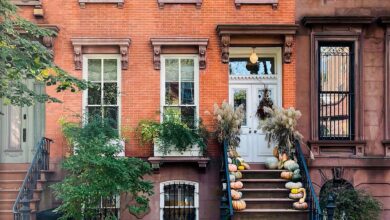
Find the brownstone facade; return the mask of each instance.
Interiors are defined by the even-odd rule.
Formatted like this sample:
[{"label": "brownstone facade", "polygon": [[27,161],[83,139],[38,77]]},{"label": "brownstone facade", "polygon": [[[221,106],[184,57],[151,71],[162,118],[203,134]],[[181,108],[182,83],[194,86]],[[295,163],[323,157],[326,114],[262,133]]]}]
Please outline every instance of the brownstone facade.
[{"label": "brownstone facade", "polygon": [[[296,21],[300,26],[297,36],[297,80],[298,84],[297,91],[297,108],[301,110],[303,114],[300,126],[308,144],[316,155],[316,159],[310,162],[311,176],[318,193],[326,181],[333,178],[332,169],[343,171],[341,177],[351,183],[355,188],[364,189],[370,192],[384,204],[384,211],[381,219],[390,219],[390,184],[390,170],[390,160],[388,152],[388,132],[389,116],[388,99],[389,95],[388,84],[389,73],[388,68],[388,59],[389,55],[388,44],[387,25],[383,24],[381,16],[388,14],[390,10],[390,4],[383,1],[350,1],[328,0],[321,1],[305,0],[298,0],[296,4]],[[319,139],[318,118],[318,104],[316,100],[318,93],[318,61],[318,46],[315,42],[332,41],[355,42],[355,95],[355,135],[352,141],[327,141]]]}]

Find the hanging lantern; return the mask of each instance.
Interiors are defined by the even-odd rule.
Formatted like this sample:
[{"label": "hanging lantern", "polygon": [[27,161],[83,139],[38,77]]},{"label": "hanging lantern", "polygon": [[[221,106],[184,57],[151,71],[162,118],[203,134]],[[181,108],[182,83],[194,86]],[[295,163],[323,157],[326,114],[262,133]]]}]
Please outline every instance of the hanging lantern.
[{"label": "hanging lantern", "polygon": [[249,59],[252,64],[257,64],[258,58],[258,57],[255,51],[255,48],[253,48],[252,53],[253,54],[251,54]]},{"label": "hanging lantern", "polygon": [[249,74],[258,74],[259,68],[258,62],[256,61],[258,61],[258,57],[256,53],[255,54],[255,49],[254,47],[251,56],[250,54],[249,61],[248,61],[246,66],[247,70],[251,73]]}]

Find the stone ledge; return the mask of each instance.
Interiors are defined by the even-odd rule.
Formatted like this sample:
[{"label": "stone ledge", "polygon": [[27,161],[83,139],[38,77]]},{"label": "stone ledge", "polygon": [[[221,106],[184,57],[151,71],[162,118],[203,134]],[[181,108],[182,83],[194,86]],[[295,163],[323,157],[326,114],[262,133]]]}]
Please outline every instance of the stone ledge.
[{"label": "stone ledge", "polygon": [[102,3],[111,4],[117,4],[118,6],[118,8],[122,8],[124,3],[124,0],[78,0],[79,2],[79,4],[81,8],[85,8],[85,4],[90,3],[95,3],[104,4]]},{"label": "stone ledge", "polygon": [[148,160],[152,165],[152,168],[155,173],[159,173],[160,166],[161,166],[165,163],[197,163],[199,168],[203,170],[206,168],[211,158],[207,157],[200,157],[174,156],[166,156],[164,157],[149,157]]},{"label": "stone ledge", "polygon": [[12,3],[18,6],[41,6],[42,4],[41,0],[11,0]]},{"label": "stone ledge", "polygon": [[308,144],[310,146],[313,153],[317,158],[318,156],[327,157],[340,156],[347,157],[351,157],[349,156],[358,157],[363,157],[364,155],[364,147],[366,146],[367,142],[363,140],[364,141],[338,140],[310,140],[309,139]]},{"label": "stone ledge", "polygon": [[331,157],[325,157],[317,156],[316,155],[315,160],[309,160],[307,165],[311,168],[318,167],[328,167],[361,168],[380,168],[382,167],[387,169],[390,168],[390,158],[382,157],[344,157],[340,156],[340,157],[335,156]]},{"label": "stone ledge", "polygon": [[159,8],[163,9],[165,4],[196,4],[196,8],[199,9],[201,8],[202,2],[204,0],[157,0],[159,7]]},{"label": "stone ledge", "polygon": [[235,4],[236,8],[240,8],[242,4],[259,5],[271,5],[274,10],[276,10],[278,8],[279,0],[235,0]]}]

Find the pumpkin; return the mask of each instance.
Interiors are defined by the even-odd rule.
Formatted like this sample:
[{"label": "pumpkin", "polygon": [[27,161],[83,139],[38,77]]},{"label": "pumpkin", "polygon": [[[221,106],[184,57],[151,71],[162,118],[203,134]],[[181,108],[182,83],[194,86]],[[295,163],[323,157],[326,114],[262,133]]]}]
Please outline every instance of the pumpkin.
[{"label": "pumpkin", "polygon": [[288,170],[290,171],[294,171],[298,169],[299,169],[299,165],[296,163],[294,163],[288,166],[287,167]]},{"label": "pumpkin", "polygon": [[278,159],[273,157],[270,157],[266,159],[265,164],[266,168],[271,169],[277,169],[278,167]]},{"label": "pumpkin", "polygon": [[236,179],[241,179],[242,177],[242,173],[239,171],[238,171],[234,173]]},{"label": "pumpkin", "polygon": [[293,174],[292,179],[290,179],[294,182],[299,182],[301,179],[302,178],[300,174],[299,173],[297,174]]},{"label": "pumpkin", "polygon": [[280,161],[284,162],[288,160],[288,157],[286,153],[281,154],[283,155],[279,155],[279,161]]},{"label": "pumpkin", "polygon": [[284,164],[284,168],[287,169],[289,169],[287,167],[294,163],[297,163],[295,161],[290,159],[290,160],[285,161]]},{"label": "pumpkin", "polygon": [[300,182],[295,182],[297,183],[292,182],[288,182],[285,184],[285,188],[291,189],[298,188],[302,188],[302,183]]},{"label": "pumpkin", "polygon": [[237,152],[235,151],[237,150],[229,150],[228,155],[229,157],[234,158],[238,157],[239,156]]},{"label": "pumpkin", "polygon": [[298,202],[294,202],[293,204],[293,208],[299,210],[304,210],[308,209],[308,204],[305,202],[302,203]]},{"label": "pumpkin", "polygon": [[245,167],[241,165],[242,166],[238,166],[238,170],[244,170],[245,168]]},{"label": "pumpkin", "polygon": [[288,171],[284,171],[282,172],[281,173],[281,177],[282,179],[291,180],[291,179],[293,175],[293,173]]},{"label": "pumpkin", "polygon": [[233,200],[237,200],[241,198],[242,197],[242,193],[235,190],[231,190],[231,196]]},{"label": "pumpkin", "polygon": [[245,170],[249,170],[250,168],[249,164],[244,162],[242,162],[241,165],[244,166]]},{"label": "pumpkin", "polygon": [[243,188],[243,183],[241,181],[237,181],[235,182],[231,182],[230,184],[232,189],[239,189]]},{"label": "pumpkin", "polygon": [[231,182],[235,182],[236,179],[234,174],[229,174],[229,178]]},{"label": "pumpkin", "polygon": [[232,164],[232,159],[230,158],[228,158],[228,164]]},{"label": "pumpkin", "polygon": [[303,198],[304,194],[303,196],[303,193],[289,193],[289,198],[292,199],[299,199]]},{"label": "pumpkin", "polygon": [[233,164],[229,164],[228,167],[229,172],[233,172],[237,171],[237,166]]},{"label": "pumpkin", "polygon": [[306,189],[304,188],[300,188],[296,189],[292,189],[290,194],[295,194],[295,195],[299,194],[303,194],[303,195],[301,198],[300,197],[298,202],[302,204],[303,203],[305,203],[306,195]]},{"label": "pumpkin", "polygon": [[244,200],[233,200],[232,203],[233,209],[236,211],[240,211],[245,209],[246,208],[246,204]]},{"label": "pumpkin", "polygon": [[279,156],[278,146],[275,146],[273,149],[273,156],[276,158],[280,157]]}]

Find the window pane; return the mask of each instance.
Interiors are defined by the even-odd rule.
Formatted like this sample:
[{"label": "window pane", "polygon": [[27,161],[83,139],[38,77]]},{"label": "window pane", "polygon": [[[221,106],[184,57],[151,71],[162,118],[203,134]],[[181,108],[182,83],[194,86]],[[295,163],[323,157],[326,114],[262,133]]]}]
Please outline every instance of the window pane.
[{"label": "window pane", "polygon": [[244,109],[244,119],[242,123],[243,126],[246,126],[247,122],[247,90],[245,89],[234,89],[234,107],[235,109],[239,107],[241,105],[243,105]]},{"label": "window pane", "polygon": [[[21,107],[11,105],[8,109],[9,121],[9,139],[8,148],[11,149],[20,149],[21,147],[21,127],[22,123],[21,114]],[[0,117],[4,117],[2,116],[0,115]]]},{"label": "window pane", "polygon": [[115,59],[105,59],[104,62],[104,80],[108,80],[113,81],[117,80],[117,60]]},{"label": "window pane", "polygon": [[194,81],[194,60],[192,59],[182,59],[181,62],[181,81]]},{"label": "window pane", "polygon": [[186,124],[187,124],[187,126],[191,128],[195,128],[196,110],[195,106],[190,106],[192,107],[181,107],[181,121]]},{"label": "window pane", "polygon": [[181,116],[181,111],[180,107],[164,107],[164,113],[163,111],[164,120],[172,120],[177,119],[175,120],[180,120]]},{"label": "window pane", "polygon": [[89,120],[98,118],[99,116],[99,119],[102,115],[102,108],[100,107],[87,107],[87,111],[88,117]]},{"label": "window pane", "polygon": [[91,81],[101,81],[101,59],[88,59],[88,80]]},{"label": "window pane", "polygon": [[104,83],[104,88],[103,92],[104,98],[104,104],[107,105],[116,105],[117,103],[117,95],[118,97],[117,90],[117,83]]},{"label": "window pane", "polygon": [[166,87],[165,100],[165,104],[170,105],[178,105],[179,103],[179,83],[177,82],[167,82],[165,83]]},{"label": "window pane", "polygon": [[104,118],[108,119],[112,126],[112,127],[117,128],[118,128],[118,107],[104,107]]},{"label": "window pane", "polygon": [[250,71],[248,71],[246,67],[248,60],[248,58],[231,58],[229,61],[229,71],[230,75],[250,75]]},{"label": "window pane", "polygon": [[101,104],[101,84],[99,83],[93,83],[93,87],[88,89],[88,104],[91,105]]},{"label": "window pane", "polygon": [[260,57],[258,63],[259,61],[259,74],[268,75],[275,74],[274,65],[274,58],[270,57]]},{"label": "window pane", "polygon": [[192,82],[182,82],[181,85],[181,104],[194,104],[194,83]]},{"label": "window pane", "polygon": [[177,59],[167,59],[166,58],[165,63],[166,81],[169,82],[167,81],[175,82],[179,81],[179,60]]}]

